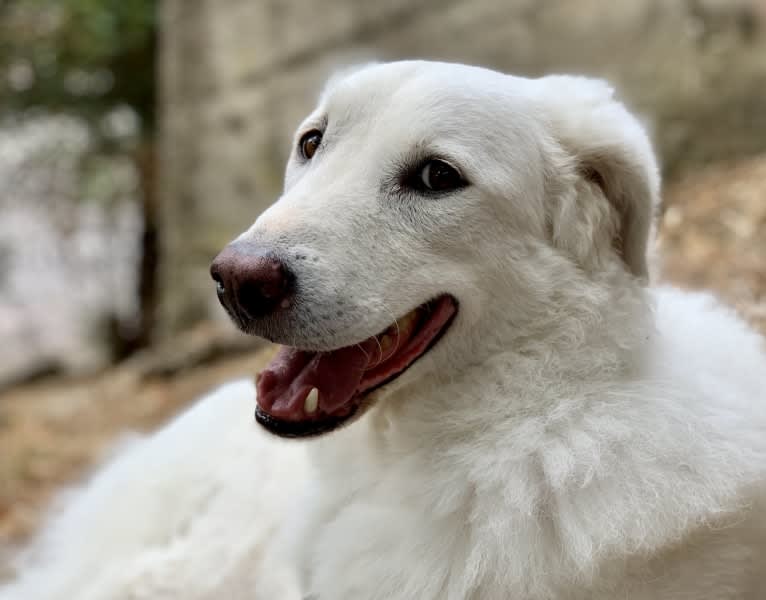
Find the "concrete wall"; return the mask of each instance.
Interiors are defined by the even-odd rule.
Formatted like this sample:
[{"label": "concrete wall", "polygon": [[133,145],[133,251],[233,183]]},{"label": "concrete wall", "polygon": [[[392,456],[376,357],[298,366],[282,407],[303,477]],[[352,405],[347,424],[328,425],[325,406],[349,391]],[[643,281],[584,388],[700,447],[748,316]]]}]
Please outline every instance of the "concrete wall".
[{"label": "concrete wall", "polygon": [[218,312],[206,270],[210,258],[233,236],[243,230],[280,192],[283,165],[294,126],[311,107],[322,79],[337,65],[372,58],[424,57],[475,63],[523,74],[540,74],[553,71],[586,73],[611,78],[631,105],[651,121],[656,142],[669,172],[706,162],[766,151],[766,85],[765,0],[638,0],[611,2],[600,0],[391,0],[383,3],[346,0],[165,0],[162,11],[163,37],[161,61],[163,133],[162,139],[164,256],[161,322],[168,331]]}]

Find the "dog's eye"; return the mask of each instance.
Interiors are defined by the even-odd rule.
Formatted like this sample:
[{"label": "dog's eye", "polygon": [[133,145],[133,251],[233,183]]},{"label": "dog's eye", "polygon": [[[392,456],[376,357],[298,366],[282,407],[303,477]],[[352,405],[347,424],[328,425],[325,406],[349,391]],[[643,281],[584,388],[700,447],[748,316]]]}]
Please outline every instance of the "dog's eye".
[{"label": "dog's eye", "polygon": [[299,143],[300,152],[305,159],[309,160],[313,157],[320,145],[322,140],[322,132],[315,129],[309,131],[302,136]]},{"label": "dog's eye", "polygon": [[437,192],[448,191],[464,187],[466,183],[456,168],[445,161],[438,159],[432,159],[423,165],[418,174],[420,187],[428,190]]}]

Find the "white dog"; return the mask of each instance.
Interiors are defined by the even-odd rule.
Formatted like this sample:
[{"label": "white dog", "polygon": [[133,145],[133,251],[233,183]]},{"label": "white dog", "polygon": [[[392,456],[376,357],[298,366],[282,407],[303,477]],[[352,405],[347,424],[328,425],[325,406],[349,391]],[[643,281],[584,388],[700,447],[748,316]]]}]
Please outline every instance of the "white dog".
[{"label": "white dog", "polygon": [[647,288],[647,246],[659,185],[656,163],[643,128],[599,81],[562,75],[533,80],[455,64],[400,62],[351,70],[331,80],[316,109],[297,130],[283,196],[216,259],[212,269],[221,301],[242,329],[286,345],[259,378],[255,426],[250,419],[256,396],[250,383],[233,384],[208,397],[156,435],[131,447],[100,473],[48,528],[26,557],[20,580],[6,589],[4,600],[241,599],[288,600],[308,597],[323,600],[759,599],[766,597],[766,369],[761,338],[707,296]]}]

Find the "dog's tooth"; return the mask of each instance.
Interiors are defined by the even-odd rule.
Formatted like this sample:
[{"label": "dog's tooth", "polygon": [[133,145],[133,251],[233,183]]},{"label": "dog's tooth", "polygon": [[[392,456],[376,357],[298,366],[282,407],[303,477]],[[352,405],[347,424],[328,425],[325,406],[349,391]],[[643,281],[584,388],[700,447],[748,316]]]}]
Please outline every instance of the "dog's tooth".
[{"label": "dog's tooth", "polygon": [[412,311],[400,319],[399,324],[401,330],[404,331],[408,330],[412,325],[416,317],[416,311]]},{"label": "dog's tooth", "polygon": [[318,406],[319,392],[317,388],[313,387],[309,392],[306,397],[304,403],[304,409],[306,413],[311,414],[317,411]]},{"label": "dog's tooth", "polygon": [[390,335],[386,334],[379,339],[380,346],[382,353],[386,353],[392,347],[393,341]]}]

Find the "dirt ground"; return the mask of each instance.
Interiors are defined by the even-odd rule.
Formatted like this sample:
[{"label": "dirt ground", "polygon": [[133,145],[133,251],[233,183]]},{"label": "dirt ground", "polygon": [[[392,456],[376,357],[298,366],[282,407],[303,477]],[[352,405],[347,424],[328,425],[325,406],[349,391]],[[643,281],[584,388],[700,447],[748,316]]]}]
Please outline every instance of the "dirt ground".
[{"label": "dirt ground", "polygon": [[[265,364],[273,351],[272,347],[256,347],[228,333],[203,328],[170,345],[101,375],[75,380],[47,380],[0,393],[0,579],[12,547],[33,532],[54,492],[84,476],[123,431],[148,431],[165,422],[196,397],[217,384],[236,377],[250,377]],[[693,173],[667,186],[660,234],[661,278],[689,288],[710,289],[735,306],[749,320],[766,333],[766,156],[727,165],[718,165]]]},{"label": "dirt ground", "polygon": [[665,193],[666,208],[661,222],[659,250],[662,278],[687,288],[713,290],[722,298],[736,307],[746,319],[766,333],[766,155],[728,165],[716,165],[683,177],[679,181],[669,185]]}]

